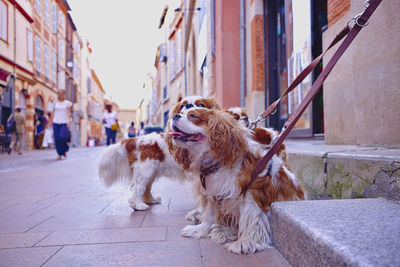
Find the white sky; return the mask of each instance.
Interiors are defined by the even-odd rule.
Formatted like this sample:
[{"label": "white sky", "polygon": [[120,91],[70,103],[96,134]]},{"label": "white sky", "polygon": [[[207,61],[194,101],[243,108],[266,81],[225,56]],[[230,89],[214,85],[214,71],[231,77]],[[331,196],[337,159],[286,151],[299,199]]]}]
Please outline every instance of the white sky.
[{"label": "white sky", "polygon": [[71,8],[71,14],[78,32],[84,42],[88,40],[93,51],[90,64],[98,76],[106,93],[106,97],[112,99],[122,108],[137,108],[144,94],[143,87],[148,72],[154,72],[154,63],[157,46],[165,40],[165,28],[157,29],[164,6],[169,3],[169,16],[179,4],[180,0],[67,0]]}]

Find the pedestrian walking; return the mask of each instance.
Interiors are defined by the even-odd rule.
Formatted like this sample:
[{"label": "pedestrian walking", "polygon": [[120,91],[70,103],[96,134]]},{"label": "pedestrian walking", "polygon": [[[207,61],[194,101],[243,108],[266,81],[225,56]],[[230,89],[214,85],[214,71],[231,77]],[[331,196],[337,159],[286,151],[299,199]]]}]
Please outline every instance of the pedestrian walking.
[{"label": "pedestrian walking", "polygon": [[140,124],[140,129],[138,131],[138,136],[146,135],[145,134],[144,128],[144,124],[142,121]]},{"label": "pedestrian walking", "polygon": [[45,118],[47,122],[45,126],[44,135],[42,145],[42,147],[46,148],[50,148],[52,146],[53,142],[53,130],[51,126],[50,128],[50,123],[51,112],[50,112],[46,115],[44,115]]},{"label": "pedestrian walking", "polygon": [[11,114],[7,121],[11,131],[12,140],[10,145],[8,149],[8,154],[10,154],[15,145],[16,146],[16,150],[19,155],[23,154],[22,153],[22,143],[23,139],[24,131],[25,116],[21,113],[21,108],[17,107],[14,115]]},{"label": "pedestrian walking", "polygon": [[136,135],[136,129],[134,123],[135,122],[131,122],[131,124],[129,128],[128,129],[128,137],[131,138],[135,137]]},{"label": "pedestrian walking", "polygon": [[55,143],[57,154],[58,154],[57,159],[61,161],[62,157],[66,158],[69,147],[68,142],[70,142],[70,132],[69,130],[71,118],[71,111],[72,103],[65,99],[65,92],[61,89],[58,93],[58,97],[53,106],[53,111],[50,117],[50,123],[52,123]]},{"label": "pedestrian walking", "polygon": [[37,114],[37,118],[35,121],[35,128],[36,126],[35,133],[35,145],[36,149],[41,149],[42,147],[44,135],[45,128],[48,123],[48,121],[45,116],[44,116],[40,113]]},{"label": "pedestrian walking", "polygon": [[105,127],[106,135],[106,142],[107,146],[111,144],[115,144],[116,140],[116,133],[119,127],[118,124],[118,119],[116,111],[112,111],[112,106],[111,104],[107,104],[105,108],[106,108],[106,112],[103,115],[103,123]]}]

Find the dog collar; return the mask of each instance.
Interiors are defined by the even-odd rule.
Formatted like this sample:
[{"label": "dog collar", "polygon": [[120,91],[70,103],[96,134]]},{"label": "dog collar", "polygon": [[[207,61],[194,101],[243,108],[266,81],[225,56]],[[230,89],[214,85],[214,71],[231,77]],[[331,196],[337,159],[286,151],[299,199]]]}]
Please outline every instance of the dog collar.
[{"label": "dog collar", "polygon": [[216,162],[213,164],[202,164],[200,167],[200,180],[202,185],[205,190],[206,188],[206,182],[205,180],[207,176],[218,171],[220,169],[221,165],[221,163],[220,162]]}]

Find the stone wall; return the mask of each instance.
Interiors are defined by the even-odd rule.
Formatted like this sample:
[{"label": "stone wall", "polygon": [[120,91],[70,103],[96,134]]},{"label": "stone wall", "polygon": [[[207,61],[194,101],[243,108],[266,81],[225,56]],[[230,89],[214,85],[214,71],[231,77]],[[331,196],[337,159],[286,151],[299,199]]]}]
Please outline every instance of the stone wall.
[{"label": "stone wall", "polygon": [[[362,30],[339,61],[324,84],[324,96],[325,134],[326,144],[342,144],[391,147],[400,145],[400,95],[399,91],[400,77],[400,36],[398,32],[400,21],[396,16],[400,11],[400,2],[396,0],[387,0],[382,2],[370,19],[369,25]],[[363,10],[363,1],[352,0],[349,11],[326,30],[323,36],[323,41],[325,48],[334,37],[346,24],[349,19]],[[325,66],[332,54],[331,51],[324,59]]]}]

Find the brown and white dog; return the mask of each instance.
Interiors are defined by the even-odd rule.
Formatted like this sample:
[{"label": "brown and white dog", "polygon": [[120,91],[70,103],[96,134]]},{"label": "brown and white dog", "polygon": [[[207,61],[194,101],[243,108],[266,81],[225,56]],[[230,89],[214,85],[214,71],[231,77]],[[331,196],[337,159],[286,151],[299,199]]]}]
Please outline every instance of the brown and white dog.
[{"label": "brown and white dog", "polygon": [[173,119],[169,121],[167,135],[173,137],[173,143],[177,146],[187,150],[192,161],[190,167],[192,174],[202,179],[202,186],[200,192],[206,199],[206,207],[202,214],[201,223],[197,225],[188,225],[181,232],[181,236],[197,238],[209,237],[217,243],[233,242],[226,244],[229,251],[236,253],[251,253],[270,247],[270,230],[267,213],[272,202],[289,200],[304,199],[304,192],[294,176],[284,165],[282,160],[276,156],[272,158],[267,166],[246,191],[243,191],[249,183],[251,174],[255,167],[257,162],[266,152],[259,143],[254,141],[250,132],[245,129],[228,113],[218,110],[213,110],[202,108],[193,108],[174,115]]},{"label": "brown and white dog", "polygon": [[[98,169],[100,180],[108,187],[116,183],[121,182],[131,186],[132,194],[128,201],[133,209],[140,210],[145,210],[149,209],[149,204],[153,204],[160,203],[161,199],[152,195],[151,190],[152,184],[158,177],[163,176],[182,181],[190,178],[188,172],[191,162],[184,156],[189,154],[186,150],[179,147],[175,147],[172,143],[172,137],[162,133],[160,134],[153,133],[151,134],[137,137],[124,140],[120,143],[112,145],[106,148],[101,157]],[[183,99],[175,105],[175,110],[172,111],[172,116],[178,112],[183,112],[194,107],[215,108],[220,108],[213,98],[205,98],[198,96],[192,96]],[[176,162],[174,158],[183,158],[183,159]],[[185,139],[189,143],[193,137]]]},{"label": "brown and white dog", "polygon": [[[239,121],[240,125],[247,129],[251,132],[253,140],[263,145],[265,149],[268,149],[272,141],[279,136],[279,132],[271,128],[259,127],[252,129],[248,128],[251,122],[245,108],[241,107],[231,107],[225,111],[232,115],[235,119]],[[285,144],[282,144],[276,154],[279,157],[283,160],[287,167],[287,157],[286,148]]]}]

